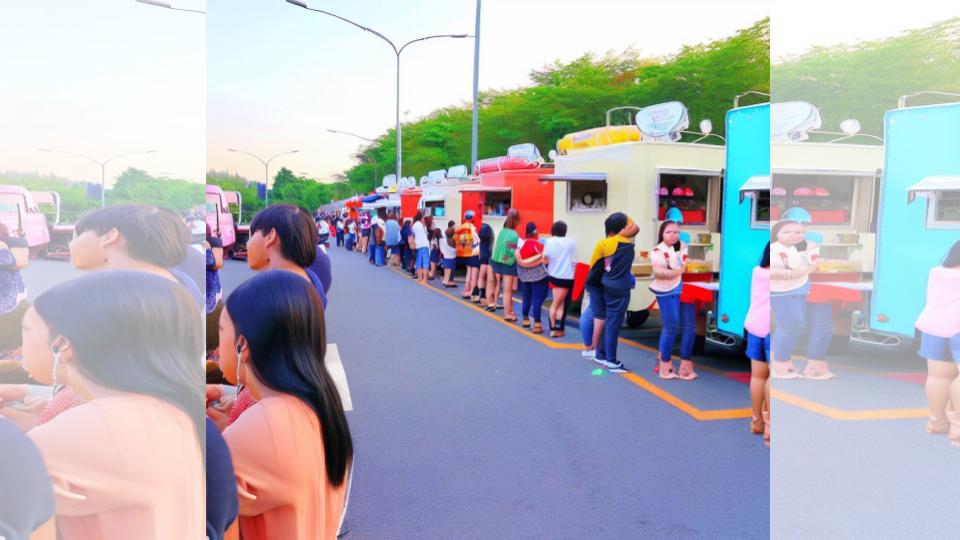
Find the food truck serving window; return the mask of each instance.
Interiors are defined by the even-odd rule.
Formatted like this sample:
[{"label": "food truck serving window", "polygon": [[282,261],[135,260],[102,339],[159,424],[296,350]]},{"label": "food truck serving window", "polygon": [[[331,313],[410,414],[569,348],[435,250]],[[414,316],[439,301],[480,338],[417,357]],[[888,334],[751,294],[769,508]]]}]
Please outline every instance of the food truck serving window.
[{"label": "food truck serving window", "polygon": [[574,212],[604,211],[607,207],[607,182],[581,181],[570,181],[568,184],[568,210]]},{"label": "food truck serving window", "polygon": [[951,191],[942,191],[938,192],[931,199],[932,207],[930,211],[930,219],[932,227],[948,227],[953,228],[960,227],[960,190],[955,190]]},{"label": "food truck serving window", "polygon": [[662,173],[659,175],[658,196],[658,220],[664,220],[667,210],[672,207],[676,207],[682,212],[685,225],[707,225],[707,212],[709,196],[710,180],[716,177],[706,175]]},{"label": "food truck serving window", "polygon": [[810,212],[813,225],[852,225],[856,186],[859,176],[852,175],[782,173],[773,175],[770,202],[771,206],[770,213],[772,219],[778,220],[785,210],[794,207],[801,207]]},{"label": "food truck serving window", "polygon": [[760,228],[769,227],[770,219],[770,190],[756,191],[752,199],[752,207],[751,228]]},{"label": "food truck serving window", "polygon": [[490,216],[501,217],[506,215],[511,206],[511,191],[488,191],[482,193],[483,199],[483,215]]}]

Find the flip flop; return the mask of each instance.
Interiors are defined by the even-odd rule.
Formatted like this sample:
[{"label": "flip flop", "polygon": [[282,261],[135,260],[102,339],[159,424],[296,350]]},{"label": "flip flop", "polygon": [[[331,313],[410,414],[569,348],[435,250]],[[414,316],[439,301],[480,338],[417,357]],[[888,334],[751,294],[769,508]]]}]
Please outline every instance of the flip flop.
[{"label": "flip flop", "polygon": [[510,315],[512,316],[504,316],[504,320],[508,322],[515,322],[518,320],[516,316],[514,315]]},{"label": "flip flop", "polygon": [[670,370],[666,372],[666,374],[662,371],[660,371],[659,376],[660,379],[666,380],[670,380],[679,378],[679,376],[674,372],[672,368]]},{"label": "flip flop", "polygon": [[491,313],[496,311],[496,308],[493,306],[488,306],[484,308],[484,310]]},{"label": "flip flop", "polygon": [[698,378],[700,376],[695,372],[691,371],[690,373],[683,375],[685,374],[679,374],[677,375],[681,380],[690,381]]},{"label": "flip flop", "polygon": [[800,379],[804,377],[793,369],[788,370],[784,373],[778,373],[776,369],[771,368],[771,377],[775,379],[791,380],[796,379]]},{"label": "flip flop", "polygon": [[809,374],[805,373],[801,376],[805,379],[814,380],[818,381],[829,380],[838,377],[835,373],[828,371],[814,374]]}]

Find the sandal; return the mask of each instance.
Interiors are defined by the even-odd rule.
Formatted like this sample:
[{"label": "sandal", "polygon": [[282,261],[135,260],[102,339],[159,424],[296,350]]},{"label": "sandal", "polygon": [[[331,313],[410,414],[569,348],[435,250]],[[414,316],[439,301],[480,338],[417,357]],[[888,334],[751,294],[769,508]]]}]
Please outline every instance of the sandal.
[{"label": "sandal", "polygon": [[765,425],[762,419],[755,416],[753,416],[750,425],[750,433],[755,434],[761,435],[764,433]]},{"label": "sandal", "polygon": [[678,373],[677,377],[682,380],[689,381],[697,379],[700,376],[696,372],[692,371],[685,373]]},{"label": "sandal", "polygon": [[[675,372],[671,363],[670,367],[665,370],[661,368],[659,370],[659,378],[661,379],[668,380],[675,379],[679,378]],[[662,363],[670,364],[666,362]]]},{"label": "sandal", "polygon": [[522,323],[522,327],[525,328],[529,328],[530,326],[530,322],[528,318],[526,317],[524,317]]},{"label": "sandal", "polygon": [[508,322],[515,322],[518,320],[516,316],[514,315],[505,315],[503,319]]},{"label": "sandal", "polygon": [[487,306],[483,308],[483,309],[488,312],[492,312],[491,313],[496,311],[496,308],[493,306]]},{"label": "sandal", "polygon": [[535,323],[534,323],[532,332],[535,334],[542,334],[544,330],[543,329],[542,324],[538,322],[537,322]]},{"label": "sandal", "polygon": [[[932,415],[930,415],[926,424],[926,432],[932,434],[945,434],[949,433],[951,426],[950,421],[946,418],[938,418]],[[937,420],[943,420],[941,422]]]},{"label": "sandal", "polygon": [[785,380],[800,379],[804,377],[793,368],[789,368],[782,372],[775,368],[771,367],[771,377],[775,379],[783,379]]},{"label": "sandal", "polygon": [[837,377],[838,376],[834,373],[827,370],[826,371],[814,372],[810,372],[804,371],[802,377],[806,379],[820,381],[825,380],[829,380]]}]

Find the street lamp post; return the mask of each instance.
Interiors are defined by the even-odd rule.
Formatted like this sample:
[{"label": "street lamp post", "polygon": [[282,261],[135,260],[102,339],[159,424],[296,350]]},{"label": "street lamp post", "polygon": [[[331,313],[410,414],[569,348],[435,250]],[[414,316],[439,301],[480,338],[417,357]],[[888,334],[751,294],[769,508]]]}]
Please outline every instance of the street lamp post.
[{"label": "street lamp post", "polygon": [[157,0],[134,0],[140,3],[149,5],[168,9],[178,11],[190,12],[202,14],[207,13],[204,11],[194,10],[182,8],[173,7],[171,4]]},{"label": "street lamp post", "polygon": [[95,163],[101,167],[101,208],[105,207],[105,170],[108,163],[118,158],[143,154],[156,153],[158,150],[150,150],[135,152],[120,154],[110,157],[102,162],[92,157],[82,154],[70,151],[57,150],[44,148],[40,148],[39,151],[44,152],[68,154],[86,159]]},{"label": "street lamp post", "polygon": [[368,159],[373,162],[374,168],[374,176],[373,189],[375,190],[377,186],[377,182],[379,179],[378,172],[378,168],[377,161],[373,158],[367,154],[363,153],[356,153],[352,156],[362,156]]},{"label": "street lamp post", "polygon": [[401,127],[400,122],[400,56],[404,49],[411,44],[421,41],[438,38],[453,38],[457,39],[471,37],[467,34],[450,34],[430,35],[411,40],[398,48],[389,38],[377,31],[335,14],[329,12],[308,7],[306,3],[300,0],[286,0],[287,3],[312,11],[334,17],[372,34],[380,38],[390,45],[395,53],[396,61],[396,174],[399,179],[402,175]]},{"label": "street lamp post", "polygon": [[480,35],[481,0],[477,0],[476,5],[475,36],[475,44],[473,74],[473,105],[471,135],[471,160],[469,173],[472,174],[476,163],[478,159],[478,100]]},{"label": "street lamp post", "polygon": [[280,156],[290,154],[298,153],[300,150],[295,150],[287,151],[276,154],[265,161],[257,155],[246,151],[229,148],[228,151],[245,154],[255,158],[263,164],[265,168],[265,206],[269,206],[269,163],[274,159]]}]

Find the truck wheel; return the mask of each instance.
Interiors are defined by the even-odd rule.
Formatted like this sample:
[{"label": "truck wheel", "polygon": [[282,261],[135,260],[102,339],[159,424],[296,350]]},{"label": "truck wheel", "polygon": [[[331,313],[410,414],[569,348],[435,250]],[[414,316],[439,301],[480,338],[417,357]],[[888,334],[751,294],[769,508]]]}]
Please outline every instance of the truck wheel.
[{"label": "truck wheel", "polygon": [[650,314],[649,310],[643,310],[639,311],[633,311],[627,313],[626,322],[628,327],[632,329],[637,329],[641,327],[645,323],[648,318]]}]

